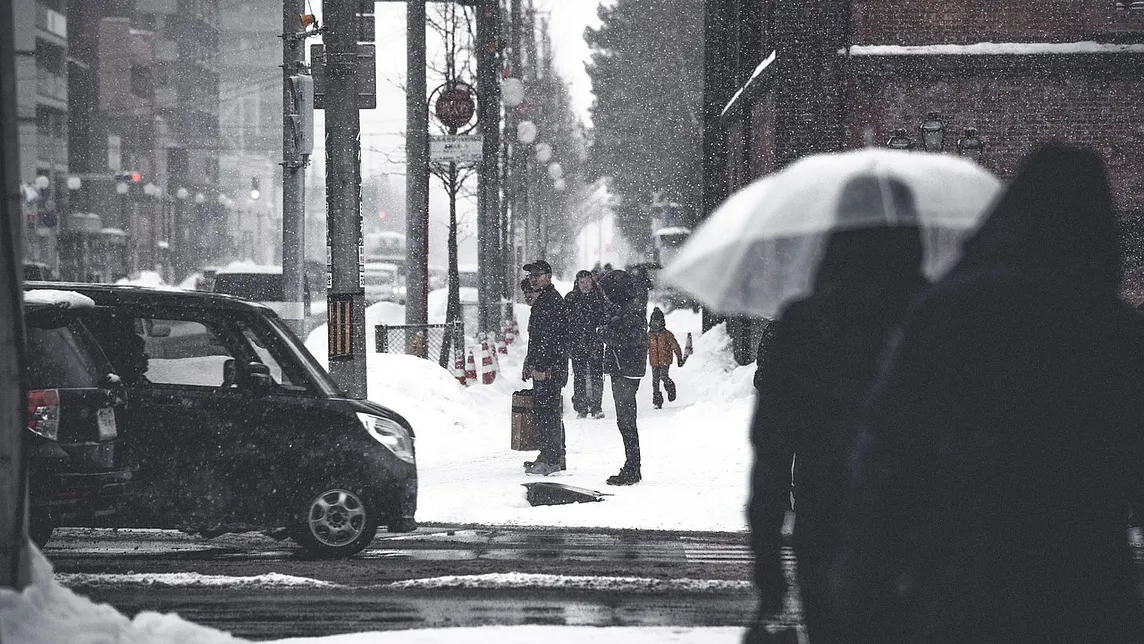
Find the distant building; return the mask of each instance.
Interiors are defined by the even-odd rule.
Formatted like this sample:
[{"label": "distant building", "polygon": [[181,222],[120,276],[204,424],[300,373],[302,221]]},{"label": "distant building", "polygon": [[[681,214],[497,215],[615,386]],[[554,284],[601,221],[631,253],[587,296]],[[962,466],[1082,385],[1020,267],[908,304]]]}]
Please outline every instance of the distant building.
[{"label": "distant building", "polygon": [[[704,212],[709,213],[731,193],[756,178],[808,154],[854,148],[870,143],[884,146],[898,127],[920,148],[919,125],[935,112],[944,125],[944,150],[957,155],[957,143],[981,139],[981,164],[1006,179],[1014,172],[1021,158],[1039,142],[1055,139],[1092,148],[1106,160],[1128,240],[1144,240],[1144,138],[1140,113],[1144,92],[1144,2],[1125,0],[1064,0],[1052,3],[1000,0],[985,3],[960,0],[707,0],[705,9]],[[753,359],[757,325],[747,319],[729,320],[737,359],[745,364]],[[1130,268],[1144,267],[1144,243],[1129,247]]]},{"label": "distant building", "polygon": [[25,256],[27,260],[45,263],[55,272],[59,267],[58,241],[61,219],[68,209],[67,179],[69,175],[67,130],[68,122],[68,24],[63,0],[14,0],[12,7],[16,40],[17,108],[20,149],[20,180],[24,187],[25,229]]},{"label": "distant building", "polygon": [[[222,35],[220,51],[220,127],[223,135],[219,152],[220,188],[231,200],[226,229],[229,238],[224,248],[234,259],[247,259],[266,264],[281,263],[281,180],[283,97],[282,70],[282,3],[271,0],[245,0],[241,2],[223,2],[221,15]],[[251,198],[252,183],[257,180],[259,187],[258,199]]]}]

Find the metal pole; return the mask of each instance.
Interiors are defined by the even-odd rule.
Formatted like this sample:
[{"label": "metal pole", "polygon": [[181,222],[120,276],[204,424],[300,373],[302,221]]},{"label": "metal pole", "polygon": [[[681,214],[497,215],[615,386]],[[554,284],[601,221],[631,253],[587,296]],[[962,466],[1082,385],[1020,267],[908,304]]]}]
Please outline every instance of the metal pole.
[{"label": "metal pole", "polygon": [[407,16],[406,161],[406,287],[406,325],[423,325],[427,323],[428,270],[428,206],[429,184],[427,82],[426,39],[426,8],[424,2],[410,2],[406,4]]},{"label": "metal pole", "polygon": [[[505,291],[509,299],[514,298],[516,279],[508,279],[518,274],[519,264],[516,254],[516,238],[517,222],[524,222],[527,226],[528,208],[528,160],[531,153],[529,147],[516,140],[516,125],[520,119],[515,117],[506,125],[506,130],[513,139],[512,156],[510,163],[512,187],[512,219],[506,229],[507,248],[505,254],[506,268],[503,272],[507,283]],[[511,53],[510,65],[513,73],[524,83],[527,91],[526,76],[523,66],[522,46],[523,8],[523,0],[511,0],[510,13],[510,31]]]},{"label": "metal pole", "polygon": [[350,352],[337,358],[331,355],[329,372],[351,398],[364,399],[367,393],[364,288],[363,275],[364,245],[360,207],[360,124],[357,103],[357,44],[355,18],[356,2],[332,2],[324,5],[326,61],[325,127],[327,160],[326,178],[328,247],[331,263],[331,281],[328,310],[330,339],[339,345],[348,340]]},{"label": "metal pole", "polygon": [[477,8],[478,78],[478,94],[481,98],[479,120],[483,137],[482,161],[480,165],[478,207],[478,327],[481,332],[495,331],[499,325],[499,269],[497,240],[498,236],[499,204],[500,98],[499,83],[499,0],[482,0]]},{"label": "metal pole", "polygon": [[0,15],[0,140],[7,142],[0,149],[0,189],[3,195],[0,201],[0,334],[0,587],[22,589],[30,580],[30,562],[26,536],[27,504],[26,454],[22,448],[25,423],[24,396],[20,384],[23,380],[23,319],[21,301],[21,227],[23,219],[19,198],[19,167],[17,139],[16,74],[12,3],[3,3],[4,15]]},{"label": "metal pole", "polygon": [[292,116],[296,110],[296,103],[290,77],[300,72],[304,66],[304,40],[296,35],[301,25],[299,18],[305,11],[304,0],[283,0],[283,59],[282,66],[283,82],[282,215],[282,258],[284,298],[287,305],[286,322],[299,337],[305,332],[304,305],[305,192],[304,159],[297,149],[294,123],[300,121]]}]

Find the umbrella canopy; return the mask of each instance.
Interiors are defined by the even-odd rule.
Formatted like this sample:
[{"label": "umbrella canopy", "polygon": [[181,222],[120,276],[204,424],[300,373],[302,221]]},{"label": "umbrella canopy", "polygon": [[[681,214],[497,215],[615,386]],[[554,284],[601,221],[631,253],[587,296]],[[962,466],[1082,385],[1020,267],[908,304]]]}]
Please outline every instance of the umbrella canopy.
[{"label": "umbrella canopy", "polygon": [[956,261],[960,242],[978,223],[1001,188],[1000,180],[972,161],[944,154],[868,148],[861,150],[808,156],[741,189],[715,210],[683,247],[661,276],[668,284],[689,293],[716,312],[773,318],[788,301],[810,294],[828,237],[832,232],[886,226],[919,226],[925,247],[925,274],[936,279]]}]

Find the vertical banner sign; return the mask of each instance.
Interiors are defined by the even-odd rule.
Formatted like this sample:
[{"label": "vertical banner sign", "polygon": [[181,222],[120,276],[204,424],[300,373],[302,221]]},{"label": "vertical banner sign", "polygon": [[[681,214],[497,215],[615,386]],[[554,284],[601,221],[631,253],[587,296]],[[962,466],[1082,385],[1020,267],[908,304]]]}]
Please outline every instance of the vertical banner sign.
[{"label": "vertical banner sign", "polygon": [[347,361],[353,358],[352,346],[353,342],[353,301],[352,294],[329,294],[328,299],[328,345],[329,361]]}]

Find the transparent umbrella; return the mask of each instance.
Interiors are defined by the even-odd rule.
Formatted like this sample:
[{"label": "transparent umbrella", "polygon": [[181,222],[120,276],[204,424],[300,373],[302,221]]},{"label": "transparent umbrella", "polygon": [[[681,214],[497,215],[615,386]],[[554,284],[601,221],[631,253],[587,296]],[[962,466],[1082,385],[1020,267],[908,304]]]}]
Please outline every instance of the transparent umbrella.
[{"label": "transparent umbrella", "polygon": [[[919,226],[925,247],[925,274],[936,279],[956,261],[961,240],[976,227],[1002,186],[998,178],[971,161],[945,154],[867,148],[861,150],[808,156],[741,189],[716,209],[691,237],[661,275],[668,284],[690,294],[718,313],[773,318],[787,302],[809,294],[828,238],[832,232],[883,226]],[[864,177],[874,190],[852,190]]]}]

